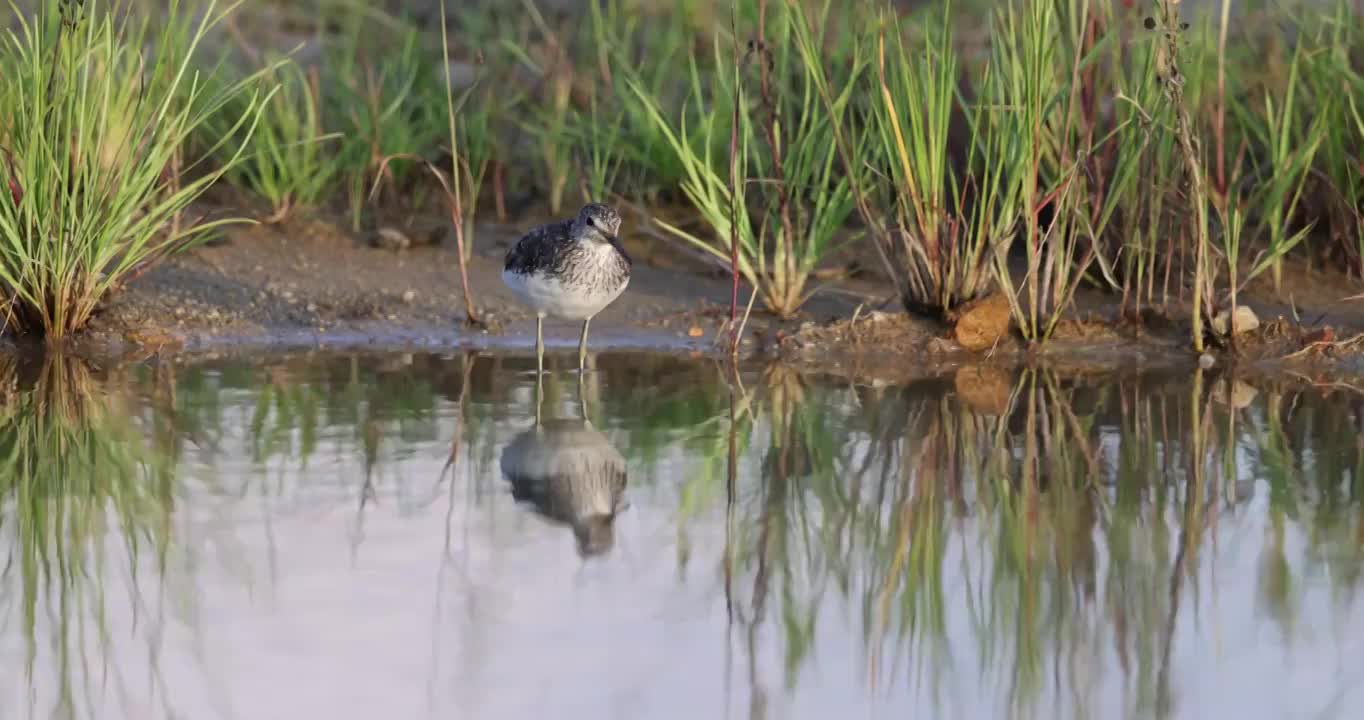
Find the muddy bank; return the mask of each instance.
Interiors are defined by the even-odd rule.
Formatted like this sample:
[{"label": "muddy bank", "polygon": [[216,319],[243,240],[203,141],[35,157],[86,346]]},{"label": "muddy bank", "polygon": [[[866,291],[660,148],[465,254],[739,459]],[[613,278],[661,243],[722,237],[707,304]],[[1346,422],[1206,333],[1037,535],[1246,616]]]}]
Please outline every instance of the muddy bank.
[{"label": "muddy bank", "polygon": [[[364,347],[387,349],[482,348],[529,352],[533,345],[534,319],[500,283],[503,253],[524,231],[546,219],[538,215],[507,224],[486,223],[478,226],[468,273],[481,327],[466,324],[453,234],[440,216],[412,218],[390,228],[401,232],[352,231],[343,221],[302,215],[277,224],[232,226],[212,241],[164,261],[111,296],[73,346],[88,357],[132,359],[154,355],[233,354],[294,349]],[[1029,347],[1012,333],[978,352],[963,348],[948,325],[901,312],[892,290],[866,258],[843,257],[829,269],[818,291],[798,316],[784,320],[755,311],[743,347],[744,355],[781,356],[795,363],[860,375],[907,379],[950,373],[963,366],[1014,366],[1039,363],[1078,370],[1113,368],[1193,368],[1199,360],[1190,350],[1188,321],[1149,314],[1140,321],[1121,320],[1114,295],[1093,291],[1080,294],[1072,317],[1059,326],[1054,340],[1041,348]],[[639,349],[718,353],[729,312],[730,282],[724,270],[684,253],[629,214],[621,239],[635,261],[630,290],[592,322],[592,349]],[[1238,346],[1212,350],[1221,365],[1361,373],[1360,347],[1339,342],[1364,331],[1364,304],[1346,299],[1357,292],[1346,277],[1298,265],[1289,268],[1279,293],[1263,282],[1247,288],[1241,297],[1261,318],[1261,327],[1239,339]],[[574,323],[546,322],[546,341],[552,350],[576,347],[578,327]]]}]

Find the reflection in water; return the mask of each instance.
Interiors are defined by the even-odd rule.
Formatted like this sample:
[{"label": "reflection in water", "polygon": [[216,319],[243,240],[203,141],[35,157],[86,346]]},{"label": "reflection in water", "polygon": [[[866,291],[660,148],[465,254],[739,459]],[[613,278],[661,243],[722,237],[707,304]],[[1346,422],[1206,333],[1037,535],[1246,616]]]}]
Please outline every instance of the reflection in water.
[{"label": "reflection in water", "polygon": [[[1,676],[14,700],[27,699],[26,711],[37,716],[36,691],[41,686],[53,695],[51,713],[60,717],[94,715],[93,690],[97,685],[125,693],[128,673],[107,663],[130,628],[120,627],[103,611],[107,581],[125,580],[134,596],[157,597],[156,580],[127,572],[120,562],[121,550],[130,548],[165,563],[170,519],[174,506],[171,470],[146,446],[137,428],[128,422],[132,409],[107,392],[107,378],[97,378],[82,362],[58,356],[30,360],[0,354],[0,552],[4,557],[0,588],[6,630],[21,635],[23,663],[12,662],[18,653],[8,652],[12,677]],[[154,628],[161,620],[159,606],[144,603],[141,625]],[[150,679],[156,683],[155,661],[145,665]]]},{"label": "reflection in water", "polygon": [[614,524],[626,483],[626,461],[605,436],[584,419],[551,419],[519,434],[503,449],[500,468],[512,486],[513,498],[531,503],[546,518],[569,525],[572,529],[580,552],[586,557],[607,552],[614,544]]},{"label": "reflection in water", "polygon": [[587,557],[606,553],[614,544],[614,522],[622,504],[622,495],[627,482],[626,462],[607,437],[594,428],[589,419],[585,373],[578,374],[578,396],[580,419],[556,418],[545,421],[542,414],[543,375],[537,372],[534,427],[516,436],[502,451],[500,466],[503,474],[511,484],[513,496],[516,500],[529,503],[544,517],[569,526],[573,531],[580,555]]},{"label": "reflection in water", "polygon": [[[1289,384],[1251,386],[1217,377],[1064,377],[1045,371],[964,370],[949,380],[903,387],[838,383],[777,367],[728,370],[678,358],[607,354],[578,393],[530,379],[527,359],[492,356],[295,356],[258,366],[227,362],[97,372],[67,358],[0,363],[0,717],[648,717],[822,718],[836,713],[965,717],[1356,717],[1363,711],[1364,610],[1356,598],[1364,575],[1364,401]],[[573,529],[579,552],[566,550],[563,525],[537,521],[520,503]],[[628,456],[632,512],[620,515]]]}]

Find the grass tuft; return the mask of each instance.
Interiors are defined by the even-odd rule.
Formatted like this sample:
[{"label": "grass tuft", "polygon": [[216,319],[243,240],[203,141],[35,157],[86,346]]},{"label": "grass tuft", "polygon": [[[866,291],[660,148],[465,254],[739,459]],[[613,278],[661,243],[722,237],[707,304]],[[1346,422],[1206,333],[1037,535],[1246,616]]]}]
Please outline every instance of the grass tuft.
[{"label": "grass tuft", "polygon": [[[0,147],[6,184],[11,192],[0,198],[0,285],[8,328],[57,340],[83,327],[102,298],[121,283],[227,221],[180,225],[172,222],[216,179],[233,170],[241,158],[241,142],[249,141],[269,92],[251,79],[223,86],[195,70],[193,59],[208,30],[225,14],[212,1],[198,17],[174,0],[154,53],[149,53],[148,23],[127,18],[122,4],[90,0],[82,6],[46,1],[34,16],[15,12],[14,25],[0,44]],[[227,108],[233,108],[226,136],[214,142],[215,167],[191,161],[189,168],[203,167],[198,176],[181,183],[174,169],[189,136]]]}]

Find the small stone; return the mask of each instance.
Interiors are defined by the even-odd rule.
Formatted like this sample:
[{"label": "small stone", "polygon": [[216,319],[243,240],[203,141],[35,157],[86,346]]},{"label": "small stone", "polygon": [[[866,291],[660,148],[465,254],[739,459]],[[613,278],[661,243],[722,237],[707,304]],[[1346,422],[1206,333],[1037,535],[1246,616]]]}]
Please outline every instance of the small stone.
[{"label": "small stone", "polygon": [[317,312],[318,306],[314,303],[309,303],[306,307],[308,312]]},{"label": "small stone", "polygon": [[462,89],[470,86],[477,80],[478,74],[478,70],[476,65],[467,61],[452,60],[447,65],[450,84],[453,89]]},{"label": "small stone", "polygon": [[1198,359],[1198,364],[1201,369],[1206,370],[1211,369],[1215,364],[1215,358],[1211,355],[1203,352]]},{"label": "small stone", "polygon": [[1008,333],[1011,320],[1011,308],[1007,297],[999,292],[985,298],[968,304],[959,315],[953,332],[958,343],[967,350],[977,352],[989,349]]},{"label": "small stone", "polygon": [[378,229],[371,239],[371,244],[376,247],[394,250],[406,249],[412,246],[412,240],[407,234],[397,228],[389,226],[385,226]]},{"label": "small stone", "polygon": [[[1258,318],[1254,312],[1247,306],[1237,306],[1233,312],[1225,310],[1217,314],[1211,321],[1211,326],[1214,332],[1220,336],[1239,335],[1256,330],[1260,325]],[[1231,329],[1230,334],[1228,330],[1229,325]]]},{"label": "small stone", "polygon": [[417,294],[415,290],[409,289],[402,294],[401,298],[404,303],[408,304],[412,304],[416,300]]}]

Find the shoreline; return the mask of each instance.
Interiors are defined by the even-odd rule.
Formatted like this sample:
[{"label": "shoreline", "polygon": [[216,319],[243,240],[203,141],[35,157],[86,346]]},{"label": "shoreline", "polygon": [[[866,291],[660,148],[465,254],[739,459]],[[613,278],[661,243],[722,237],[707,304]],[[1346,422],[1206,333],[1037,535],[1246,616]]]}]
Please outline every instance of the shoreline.
[{"label": "shoreline", "polygon": [[[475,303],[487,327],[466,327],[452,232],[433,215],[412,221],[435,227],[430,242],[400,249],[377,246],[370,235],[317,217],[229,228],[220,239],[173,255],[105,300],[87,330],[61,344],[74,354],[101,362],[134,362],[154,357],[191,361],[195,358],[320,351],[484,351],[515,354],[533,351],[534,319],[501,284],[500,269],[506,248],[540,219],[479,226],[468,270]],[[1134,369],[1192,369],[1199,361],[1188,341],[1188,323],[1155,315],[1140,323],[1120,320],[1117,296],[1097,291],[1083,291],[1052,341],[1030,348],[1012,332],[985,351],[971,352],[957,344],[947,324],[903,312],[889,285],[865,271],[856,277],[827,281],[800,313],[786,321],[756,312],[749,320],[740,354],[744,359],[772,358],[815,371],[884,379],[946,377],[965,367],[1050,367],[1080,373]],[[635,262],[629,290],[592,322],[591,352],[641,351],[726,357],[727,351],[716,342],[728,319],[730,282],[721,271],[677,255],[675,248],[634,224],[622,237]],[[1334,352],[1300,352],[1314,342],[1347,339],[1364,331],[1364,303],[1322,302],[1342,292],[1345,279],[1294,267],[1288,294],[1299,319],[1318,318],[1313,325],[1275,317],[1273,295],[1249,287],[1244,301],[1260,313],[1260,328],[1239,338],[1236,350],[1211,350],[1217,367],[1272,374],[1325,373],[1343,376],[1364,375],[1364,347],[1340,347]],[[546,344],[554,352],[576,348],[577,323],[546,321]],[[10,341],[8,348],[33,347],[29,342]]]}]

